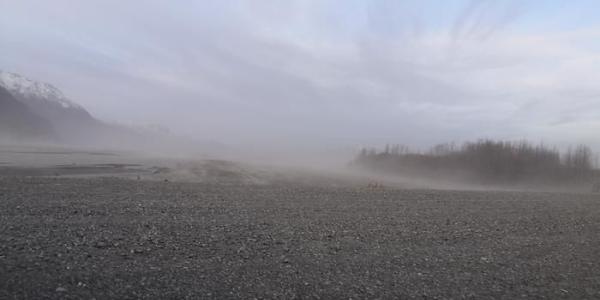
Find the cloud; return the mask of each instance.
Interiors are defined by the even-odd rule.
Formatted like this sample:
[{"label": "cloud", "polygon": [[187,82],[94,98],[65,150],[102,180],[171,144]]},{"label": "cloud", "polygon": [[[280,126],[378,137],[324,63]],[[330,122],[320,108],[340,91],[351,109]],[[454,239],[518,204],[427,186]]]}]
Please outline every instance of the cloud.
[{"label": "cloud", "polygon": [[101,118],[117,121],[161,123],[180,133],[241,144],[338,145],[342,146],[396,142],[425,146],[433,143],[482,137],[515,138],[543,136],[561,142],[570,138],[565,128],[578,128],[577,141],[592,141],[591,123],[600,109],[594,100],[600,91],[593,79],[599,75],[597,46],[588,41],[598,38],[600,27],[591,26],[547,32],[527,29],[527,15],[536,8],[516,1],[471,1],[461,5],[422,1],[268,1],[254,2],[238,1],[216,2],[192,1],[56,1],[16,1],[3,4],[0,20],[1,67],[54,83]]},{"label": "cloud", "polygon": [[451,30],[451,36],[454,41],[459,41],[464,39],[482,41],[487,39],[504,28],[525,11],[524,3],[517,1],[503,1],[481,0],[470,0],[456,19]]}]

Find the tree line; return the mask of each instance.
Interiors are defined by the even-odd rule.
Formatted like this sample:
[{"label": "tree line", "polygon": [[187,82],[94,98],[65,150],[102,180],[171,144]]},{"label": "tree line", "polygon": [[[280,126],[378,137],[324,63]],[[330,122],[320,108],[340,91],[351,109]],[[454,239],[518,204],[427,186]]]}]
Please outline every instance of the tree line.
[{"label": "tree line", "polygon": [[597,175],[594,156],[590,148],[585,145],[570,147],[562,153],[555,147],[550,147],[543,144],[534,145],[526,141],[513,142],[484,139],[473,142],[466,142],[460,145],[449,143],[434,146],[424,152],[414,151],[403,145],[387,145],[384,149],[364,148],[360,151],[352,163],[357,166],[375,171],[433,177],[443,177],[460,175],[474,181],[499,183],[589,181]]}]

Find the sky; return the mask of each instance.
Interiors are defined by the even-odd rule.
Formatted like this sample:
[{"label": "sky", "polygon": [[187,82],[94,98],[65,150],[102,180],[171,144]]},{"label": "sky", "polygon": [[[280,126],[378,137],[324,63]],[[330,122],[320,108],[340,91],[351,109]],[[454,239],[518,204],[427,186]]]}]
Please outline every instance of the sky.
[{"label": "sky", "polygon": [[196,1],[192,0],[148,1],[0,0],[0,69],[51,83],[100,119],[125,124],[157,124],[169,128],[172,132],[201,140],[211,140],[241,147],[271,147],[284,145],[298,149],[354,149],[358,147],[400,143],[419,148],[445,142],[490,138],[508,140],[524,139],[558,145],[585,143],[600,151],[600,16],[600,1],[454,0],[425,1],[375,0],[316,0]]}]

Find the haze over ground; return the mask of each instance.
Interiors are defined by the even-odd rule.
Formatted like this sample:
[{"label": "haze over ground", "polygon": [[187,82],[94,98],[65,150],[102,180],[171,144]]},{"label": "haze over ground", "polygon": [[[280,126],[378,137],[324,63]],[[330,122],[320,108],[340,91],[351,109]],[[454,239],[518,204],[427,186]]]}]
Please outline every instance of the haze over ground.
[{"label": "haze over ground", "polygon": [[1,0],[0,8],[0,68],[52,83],[99,118],[119,123],[158,124],[169,128],[175,133],[198,139],[219,141],[236,148],[259,152],[267,150],[294,153],[352,153],[362,146],[396,142],[423,148],[439,142],[469,140],[485,137],[510,140],[525,139],[560,145],[585,143],[597,150],[600,146],[597,139],[600,123],[599,51],[600,22],[596,14],[600,6],[596,1],[193,1],[17,1]]}]

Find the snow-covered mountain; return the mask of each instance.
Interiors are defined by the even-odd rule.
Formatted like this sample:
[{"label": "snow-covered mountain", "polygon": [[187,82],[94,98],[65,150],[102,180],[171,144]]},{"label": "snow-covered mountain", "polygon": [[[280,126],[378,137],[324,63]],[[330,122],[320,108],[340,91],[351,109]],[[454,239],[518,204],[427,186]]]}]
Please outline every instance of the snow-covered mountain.
[{"label": "snow-covered mountain", "polygon": [[84,107],[72,101],[58,89],[50,84],[29,79],[16,73],[4,72],[0,70],[0,137],[7,136],[12,140],[26,140],[32,137],[42,141],[49,141],[70,146],[90,146],[95,147],[129,149],[136,150],[141,149],[167,152],[202,149],[210,148],[207,143],[200,143],[170,134],[168,130],[160,127],[140,127],[106,123],[93,117]]},{"label": "snow-covered mountain", "polygon": [[49,121],[56,132],[58,138],[62,141],[75,141],[85,139],[90,136],[89,132],[94,131],[98,131],[104,124],[92,117],[90,113],[83,107],[70,100],[58,89],[51,84],[33,80],[19,74],[4,71],[0,71],[0,86],[6,89],[14,98],[28,107],[31,112]]},{"label": "snow-covered mountain", "polygon": [[19,74],[3,71],[0,70],[0,85],[10,92],[14,98],[24,104],[35,114],[51,122],[60,139],[65,140],[71,140],[87,134],[84,132],[92,127],[98,127],[98,120],[92,117],[90,113],[80,105],[70,100],[58,89],[51,84],[33,80]]},{"label": "snow-covered mountain", "polygon": [[76,109],[83,109],[81,106],[71,101],[64,96],[62,92],[52,85],[47,83],[39,82],[30,79],[15,73],[8,72],[0,70],[0,85],[9,91],[14,96],[18,98],[35,98],[39,100],[43,100],[60,106],[65,109],[73,108]]},{"label": "snow-covered mountain", "polygon": [[[20,108],[20,114],[30,116],[38,116],[43,120],[47,120],[46,124],[56,133],[53,138],[57,143],[73,145],[111,146],[115,144],[122,146],[128,145],[132,147],[139,145],[146,145],[151,141],[155,140],[156,133],[137,130],[120,125],[106,123],[93,117],[84,107],[67,98],[59,89],[48,83],[33,80],[19,74],[4,71],[0,71],[0,88],[8,92]],[[33,117],[28,117],[26,123],[33,123]],[[8,107],[8,101],[4,101],[3,106]],[[0,124],[6,129],[10,126]],[[19,135],[22,130],[13,133]],[[25,109],[27,113],[21,113]],[[11,103],[13,107],[15,103]]]}]

